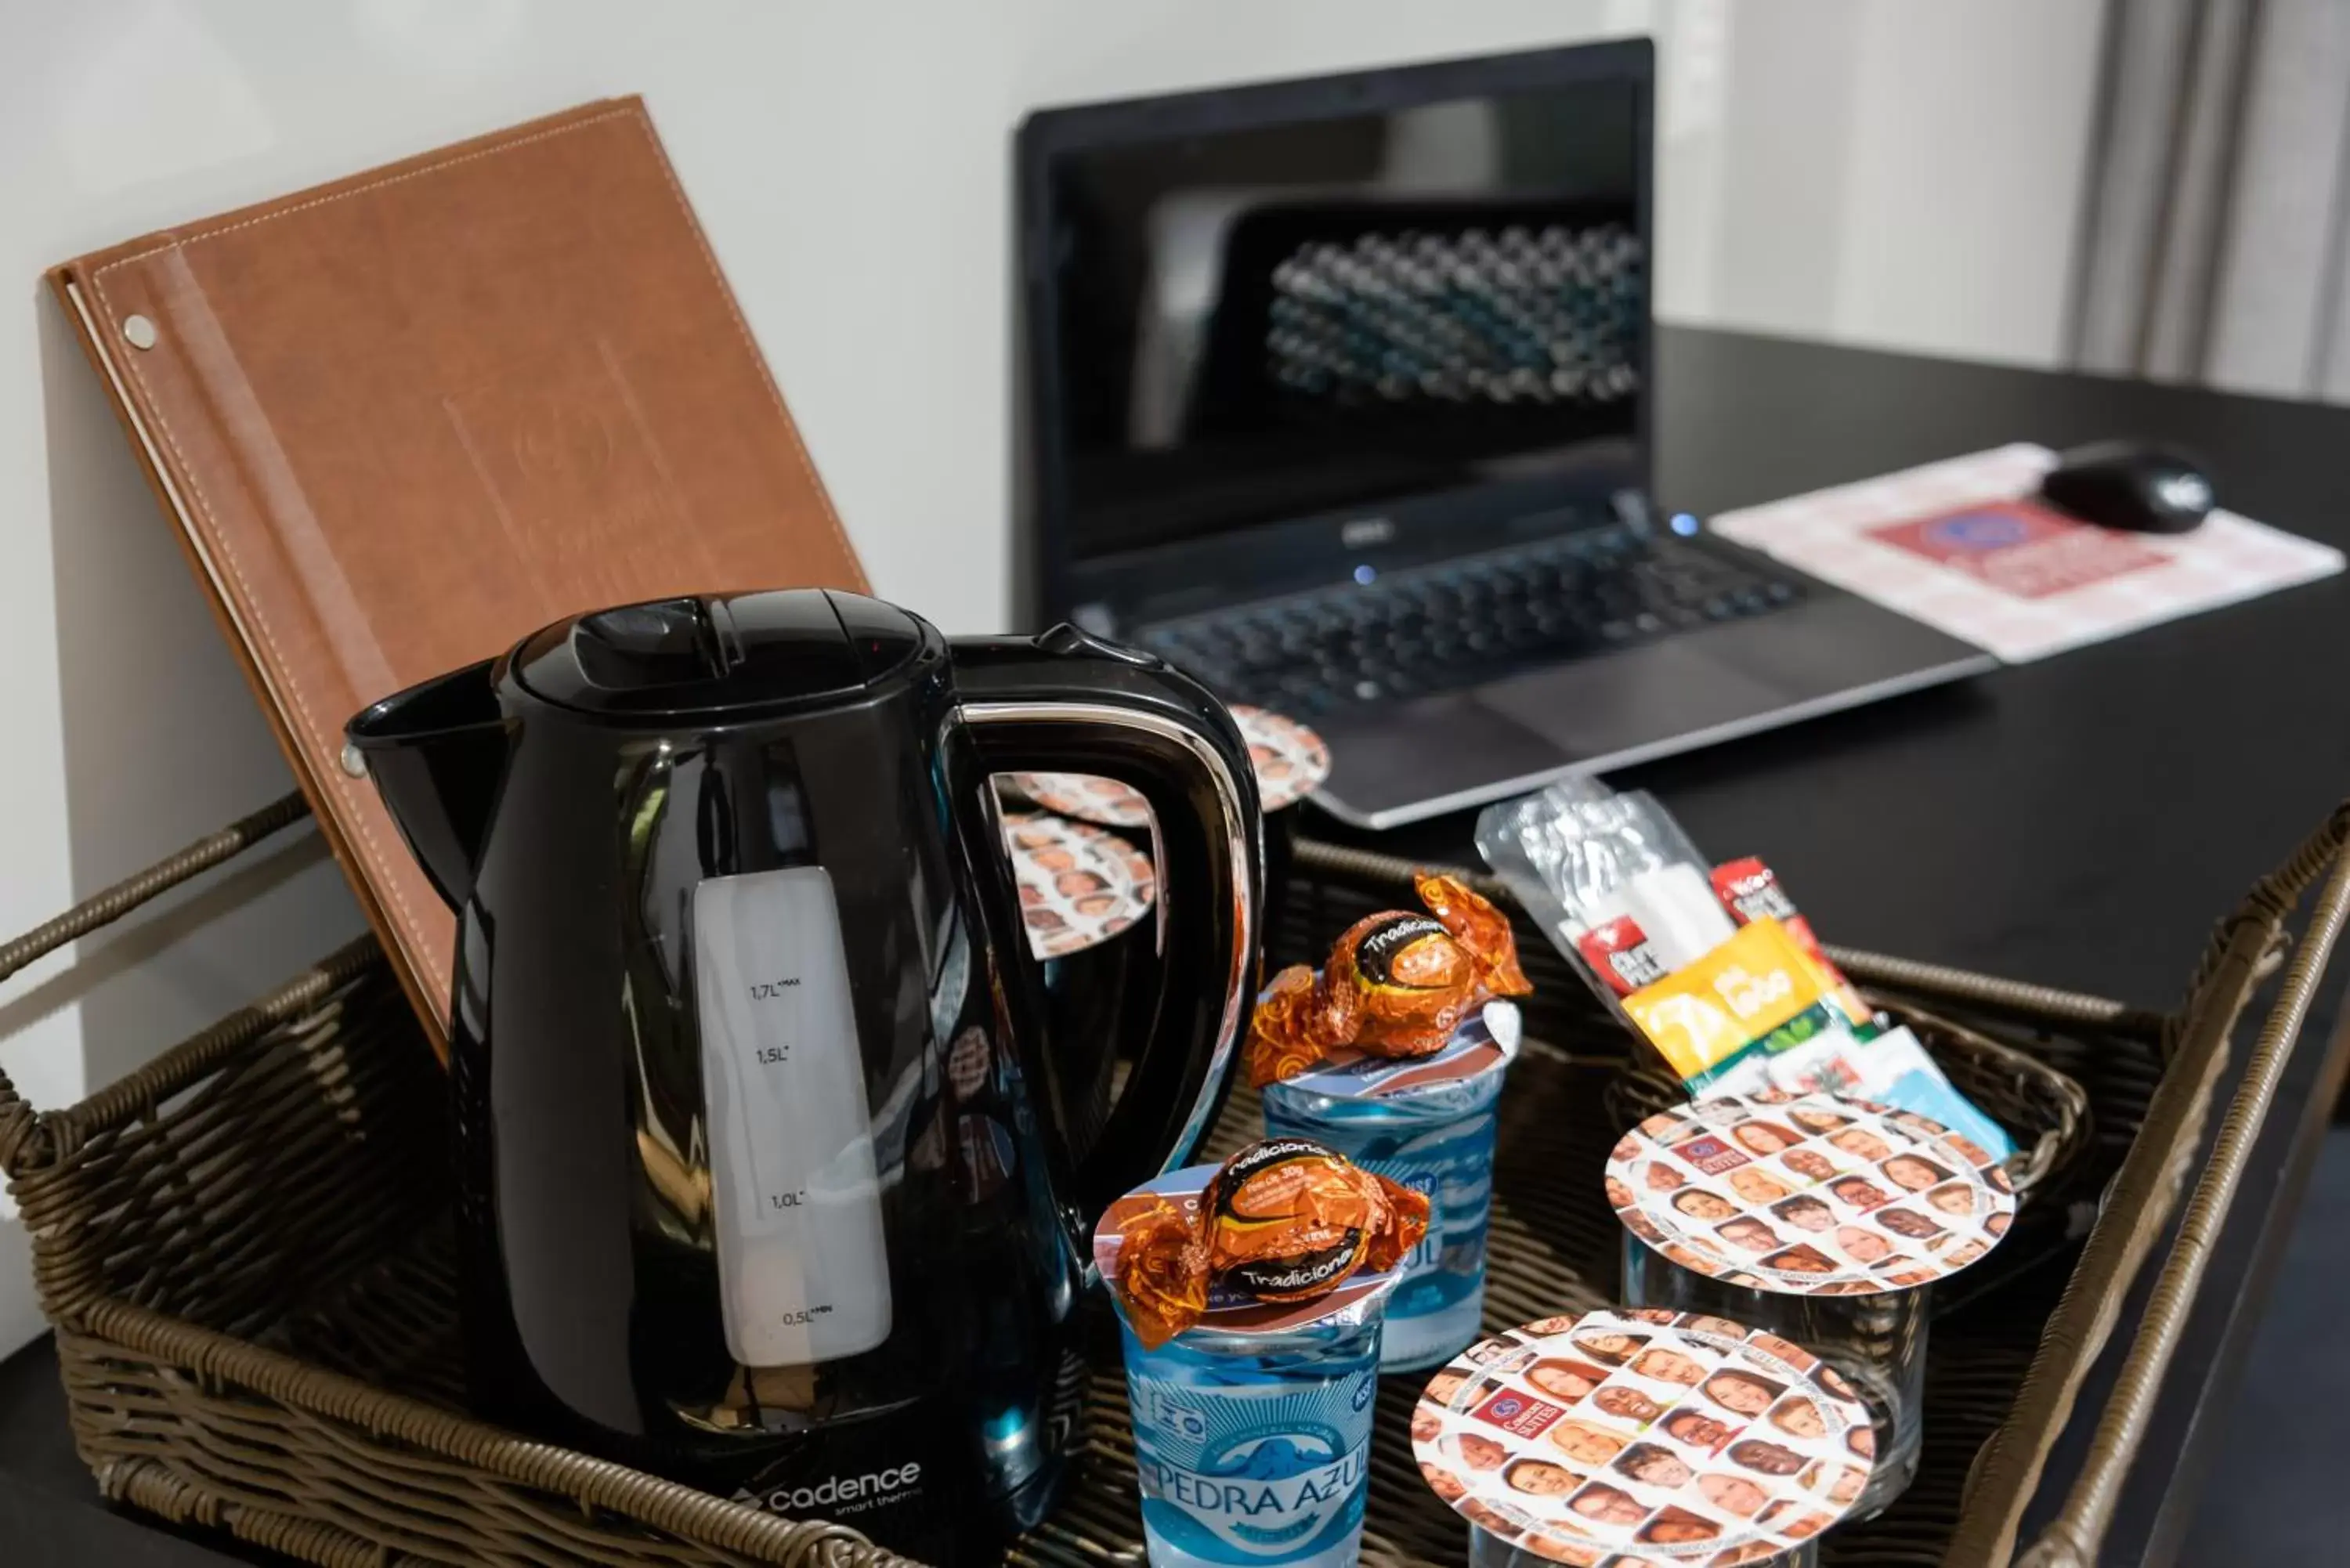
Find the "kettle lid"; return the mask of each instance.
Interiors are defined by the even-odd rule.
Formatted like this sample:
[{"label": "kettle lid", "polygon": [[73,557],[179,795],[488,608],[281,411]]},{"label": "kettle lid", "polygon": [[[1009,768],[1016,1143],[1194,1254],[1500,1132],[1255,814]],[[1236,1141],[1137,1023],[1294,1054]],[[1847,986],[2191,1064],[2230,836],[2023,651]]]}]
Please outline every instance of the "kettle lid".
[{"label": "kettle lid", "polygon": [[510,665],[522,686],[545,701],[586,712],[620,716],[679,716],[841,700],[857,695],[917,655],[930,628],[916,617],[892,605],[854,594],[803,588],[731,595],[682,597],[600,610],[548,626],[516,648]]}]

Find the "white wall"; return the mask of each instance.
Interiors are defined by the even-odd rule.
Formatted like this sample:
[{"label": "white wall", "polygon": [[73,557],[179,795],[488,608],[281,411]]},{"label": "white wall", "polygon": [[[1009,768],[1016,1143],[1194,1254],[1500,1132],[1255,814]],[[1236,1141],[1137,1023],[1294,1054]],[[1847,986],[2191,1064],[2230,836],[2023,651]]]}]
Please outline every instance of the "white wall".
[{"label": "white wall", "polygon": [[1956,356],[2056,366],[2062,352],[2066,293],[2094,114],[2103,6],[2093,0],[1973,0],[1968,5],[1865,6],[1838,256],[1839,294],[1829,333],[1843,338]]},{"label": "white wall", "polygon": [[1731,0],[1666,0],[1660,6],[1659,312],[1669,318],[1950,356],[2054,367],[2060,361],[2067,285],[2095,96],[2102,0],[1968,0],[1963,5],[1884,0],[1788,0],[1733,5]]},{"label": "white wall", "polygon": [[[0,724],[13,753],[0,776],[0,934],[17,932],[287,787],[287,776],[85,365],[36,279],[60,258],[604,94],[643,92],[879,589],[961,630],[996,623],[1005,603],[1007,135],[1030,106],[1649,30],[1663,48],[1659,309],[1670,317],[2053,364],[2094,55],[2097,0],[1493,0],[1447,7],[1415,0],[837,0],[651,5],[626,0],[85,0],[79,5],[11,5],[0,19]],[[0,992],[0,1060],[38,1105],[65,1105],[358,930],[350,901],[307,829],[255,869],[68,965],[54,960]],[[0,1226],[0,1350],[36,1325],[16,1235]]]}]

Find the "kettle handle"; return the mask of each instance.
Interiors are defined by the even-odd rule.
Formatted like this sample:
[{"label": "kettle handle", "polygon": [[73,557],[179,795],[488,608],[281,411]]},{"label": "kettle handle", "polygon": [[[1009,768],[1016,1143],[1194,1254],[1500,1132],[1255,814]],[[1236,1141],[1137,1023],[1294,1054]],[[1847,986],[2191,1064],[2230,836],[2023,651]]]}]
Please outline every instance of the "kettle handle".
[{"label": "kettle handle", "polygon": [[[1233,1053],[1255,993],[1263,873],[1263,827],[1247,749],[1227,711],[1203,687],[1155,657],[1103,641],[1065,624],[1037,637],[950,639],[960,723],[975,751],[980,776],[957,787],[955,808],[976,843],[1002,844],[991,774],[1024,771],[1075,772],[1111,777],[1138,790],[1149,803],[1156,827],[1162,959],[1150,1030],[1097,1146],[1072,1171],[1072,1193],[1088,1220],[1116,1198],[1153,1175],[1188,1161],[1221,1107]],[[1024,956],[1026,938],[1000,853],[981,874],[998,890],[1007,929],[990,932],[993,940]],[[1055,1109],[1065,1105],[1055,1062],[1037,1051]],[[1006,984],[1016,972],[1032,993],[1037,982],[1033,965],[1004,963]],[[1033,993],[1026,1017],[1045,1016]]]}]

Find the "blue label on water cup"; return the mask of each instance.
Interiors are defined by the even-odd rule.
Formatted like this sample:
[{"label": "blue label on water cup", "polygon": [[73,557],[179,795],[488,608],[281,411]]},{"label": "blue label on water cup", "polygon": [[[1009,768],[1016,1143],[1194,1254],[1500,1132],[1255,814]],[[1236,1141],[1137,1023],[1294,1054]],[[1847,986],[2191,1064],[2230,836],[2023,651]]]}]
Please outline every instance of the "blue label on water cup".
[{"label": "blue label on water cup", "polygon": [[1254,1386],[1235,1377],[1232,1367],[1207,1385],[1159,1378],[1128,1366],[1139,1475],[1145,1515],[1154,1533],[1188,1555],[1213,1563],[1265,1566],[1309,1558],[1344,1542],[1362,1523],[1377,1370],[1367,1361],[1357,1369],[1317,1384],[1279,1376]]}]

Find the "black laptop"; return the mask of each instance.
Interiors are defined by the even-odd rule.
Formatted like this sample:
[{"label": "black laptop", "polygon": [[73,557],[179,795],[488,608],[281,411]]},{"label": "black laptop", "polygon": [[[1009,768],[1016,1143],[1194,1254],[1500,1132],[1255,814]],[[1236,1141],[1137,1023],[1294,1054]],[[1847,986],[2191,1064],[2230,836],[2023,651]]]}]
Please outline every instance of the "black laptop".
[{"label": "black laptop", "polygon": [[1226,697],[1303,717],[1330,742],[1334,768],[1319,804],[1358,826],[1383,827],[1987,670],[1984,652],[1703,534],[1694,518],[1661,514],[1649,495],[1652,49],[1637,40],[1037,112],[1019,131],[1022,615],[1032,625],[1063,618],[1160,652]]}]

